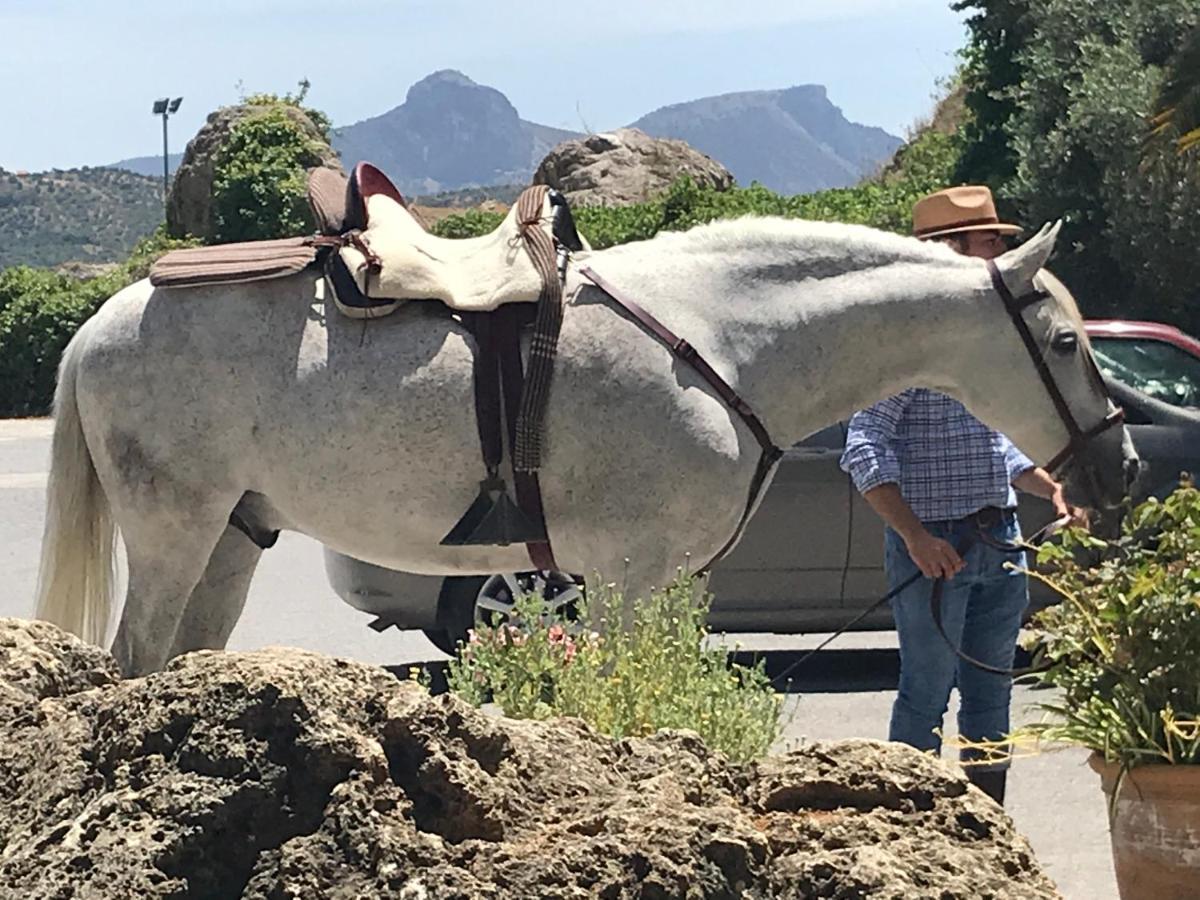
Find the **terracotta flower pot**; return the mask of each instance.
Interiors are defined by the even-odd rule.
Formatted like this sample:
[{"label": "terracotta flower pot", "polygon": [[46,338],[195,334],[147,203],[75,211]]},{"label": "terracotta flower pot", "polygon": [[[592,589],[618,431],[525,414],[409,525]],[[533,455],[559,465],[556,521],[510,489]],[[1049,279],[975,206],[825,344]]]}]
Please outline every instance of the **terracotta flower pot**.
[{"label": "terracotta flower pot", "polygon": [[[1163,765],[1142,766],[1130,770],[1121,782],[1116,814],[1110,832],[1116,878],[1122,900],[1194,900],[1200,896],[1200,765]],[[1110,801],[1118,780],[1119,766],[1107,762],[1094,752],[1088,762],[1101,777],[1103,790]]]}]

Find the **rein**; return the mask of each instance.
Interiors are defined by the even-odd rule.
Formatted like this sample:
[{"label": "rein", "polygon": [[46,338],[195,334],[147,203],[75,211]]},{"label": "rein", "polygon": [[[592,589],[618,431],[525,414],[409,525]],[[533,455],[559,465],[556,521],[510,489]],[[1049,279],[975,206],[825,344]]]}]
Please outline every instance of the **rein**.
[{"label": "rein", "polygon": [[751,481],[747,503],[735,531],[726,543],[710,561],[697,571],[704,572],[728,553],[737,542],[756,507],[769,478],[783,454],[783,450],[772,440],[766,428],[749,405],[712,367],[687,341],[677,336],[660,321],[631,298],[596,273],[588,265],[580,268],[580,273],[611,298],[616,305],[628,313],[670,349],[673,354],[692,368],[710,385],[725,404],[737,414],[748,427],[760,445],[761,454]]},{"label": "rein", "polygon": [[[934,580],[930,598],[931,612],[936,628],[943,639],[959,658],[973,666],[987,672],[1015,677],[1045,671],[1048,666],[1019,669],[1005,669],[988,665],[965,654],[947,635],[942,624],[941,608],[942,592],[945,579],[940,577]],[[786,675],[792,672],[858,623],[877,610],[915,582],[924,577],[923,573],[918,571],[874,602],[867,608],[793,663],[772,679],[772,683],[777,683]],[[1027,546],[1023,543],[1009,543],[998,541],[976,527],[976,534],[955,550],[963,557],[977,540],[995,548],[1014,555],[1041,544],[1065,523],[1062,519],[1055,519],[1038,530],[1029,540]]]}]

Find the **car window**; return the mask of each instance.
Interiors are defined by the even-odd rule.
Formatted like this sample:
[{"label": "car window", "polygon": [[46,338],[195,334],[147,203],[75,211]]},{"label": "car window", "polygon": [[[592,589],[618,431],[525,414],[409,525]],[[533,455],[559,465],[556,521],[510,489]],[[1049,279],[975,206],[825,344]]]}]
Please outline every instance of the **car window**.
[{"label": "car window", "polygon": [[814,433],[793,446],[798,449],[841,451],[845,442],[845,423],[840,422]]},{"label": "car window", "polygon": [[1154,339],[1097,337],[1091,339],[1098,367],[1106,374],[1161,401],[1183,407],[1200,407],[1200,360],[1172,344]]}]

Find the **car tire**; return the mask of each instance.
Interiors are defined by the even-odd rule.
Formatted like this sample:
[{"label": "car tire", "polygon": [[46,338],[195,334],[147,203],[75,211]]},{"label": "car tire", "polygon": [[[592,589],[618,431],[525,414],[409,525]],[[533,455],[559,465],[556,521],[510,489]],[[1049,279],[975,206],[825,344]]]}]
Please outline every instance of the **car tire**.
[{"label": "car tire", "polygon": [[424,629],[425,636],[442,652],[452,656],[457,655],[459,643],[467,640],[469,628],[474,627],[476,598],[486,580],[486,576],[456,576],[443,578],[438,601],[437,614],[437,628]]},{"label": "car tire", "polygon": [[468,632],[478,624],[494,624],[505,617],[512,604],[511,596],[515,585],[519,585],[525,591],[535,587],[551,593],[545,605],[547,612],[558,612],[565,607],[570,610],[581,589],[564,582],[546,582],[541,573],[523,572],[483,576],[452,576],[444,579],[439,597],[437,618],[439,629],[425,629],[425,634],[438,649],[450,655],[457,654],[459,644],[468,641]]}]

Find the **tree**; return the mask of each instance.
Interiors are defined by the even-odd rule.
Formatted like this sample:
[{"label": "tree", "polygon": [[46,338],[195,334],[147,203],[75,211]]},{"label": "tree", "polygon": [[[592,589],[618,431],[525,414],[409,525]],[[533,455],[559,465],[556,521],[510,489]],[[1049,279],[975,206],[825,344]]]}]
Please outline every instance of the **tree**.
[{"label": "tree", "polygon": [[[965,70],[969,108],[983,119],[968,132],[968,145],[987,139],[996,146],[967,149],[960,171],[969,180],[985,181],[1030,226],[1061,218],[1066,225],[1052,267],[1068,282],[1087,313],[1162,318],[1194,331],[1200,326],[1200,311],[1192,309],[1200,279],[1200,218],[1200,182],[1196,159],[1183,159],[1161,147],[1147,147],[1146,134],[1166,69],[1200,20],[1200,4],[1192,0],[966,0],[958,8],[979,10],[969,21],[971,40]],[[1011,171],[1004,170],[1003,160],[1015,161]]]},{"label": "tree", "polygon": [[1200,27],[1194,27],[1173,61],[1163,83],[1156,106],[1157,112],[1152,122],[1154,137],[1173,137],[1179,152],[1183,153],[1200,146]]},{"label": "tree", "polygon": [[951,4],[955,12],[974,11],[967,21],[971,39],[962,53],[964,62],[961,76],[966,90],[964,103],[969,114],[962,127],[963,149],[955,175],[955,182],[1001,185],[1015,174],[1017,163],[1015,151],[1008,139],[1007,129],[1018,108],[1011,92],[1023,79],[1023,68],[1018,56],[1030,36],[1029,0],[957,0]]}]

